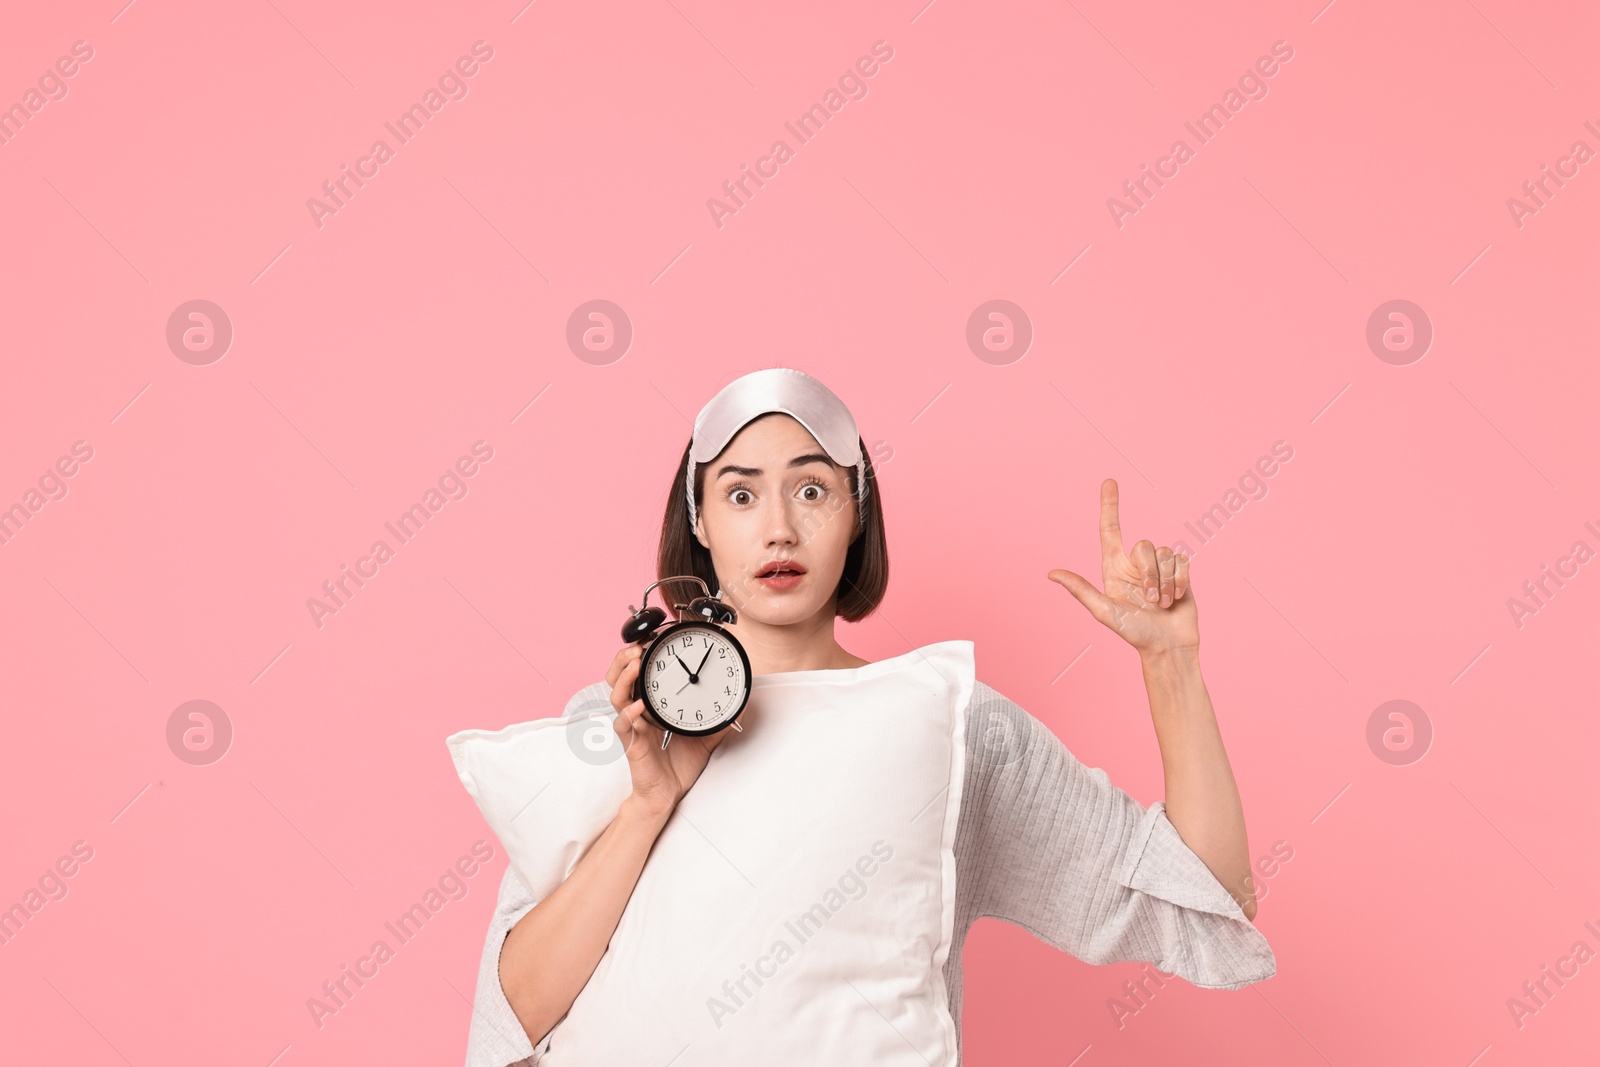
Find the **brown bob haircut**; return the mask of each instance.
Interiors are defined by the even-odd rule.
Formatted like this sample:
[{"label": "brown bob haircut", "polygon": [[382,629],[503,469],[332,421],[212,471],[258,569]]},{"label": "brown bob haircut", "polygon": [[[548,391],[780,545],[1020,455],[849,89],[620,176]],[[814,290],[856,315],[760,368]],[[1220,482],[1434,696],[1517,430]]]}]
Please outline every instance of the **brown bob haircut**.
[{"label": "brown bob haircut", "polygon": [[[876,609],[886,592],[889,566],[880,488],[870,456],[861,442],[868,492],[863,506],[864,524],[849,547],[837,590],[836,615],[850,622],[860,621]],[[700,543],[688,521],[686,479],[692,441],[685,448],[669,490],[659,543],[657,564],[658,580],[677,575],[695,575],[705,582],[714,596],[720,586],[710,551]],[[693,583],[666,583],[659,587],[667,604],[687,604],[693,597],[706,595]],[[696,466],[694,487],[696,510],[703,506],[705,471],[716,459]],[[852,498],[858,494],[855,469],[834,466],[847,472]],[[782,412],[769,412],[758,419]]]}]

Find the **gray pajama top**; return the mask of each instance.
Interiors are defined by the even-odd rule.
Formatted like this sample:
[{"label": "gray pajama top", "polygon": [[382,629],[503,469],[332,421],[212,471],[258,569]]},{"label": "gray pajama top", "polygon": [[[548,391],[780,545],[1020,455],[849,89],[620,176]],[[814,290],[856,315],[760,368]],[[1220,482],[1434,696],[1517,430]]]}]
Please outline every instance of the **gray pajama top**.
[{"label": "gray pajama top", "polygon": [[[986,915],[1020,926],[1045,943],[1092,964],[1141,960],[1205,988],[1235,989],[1275,974],[1275,958],[1266,940],[1195,853],[1186,846],[1158,801],[1147,809],[1112,783],[1104,770],[1083,766],[1045,724],[980,680],[976,682],[968,710],[964,786],[955,841],[956,906],[951,948],[943,971],[959,1042],[962,996],[962,945],[970,925]],[[537,903],[513,867],[507,866],[484,946],[469,1031],[466,1067],[536,1067],[560,1025],[533,1046],[503,994],[498,975],[499,952],[508,931]],[[587,701],[609,701],[609,687],[597,682],[572,697],[567,712]]]}]

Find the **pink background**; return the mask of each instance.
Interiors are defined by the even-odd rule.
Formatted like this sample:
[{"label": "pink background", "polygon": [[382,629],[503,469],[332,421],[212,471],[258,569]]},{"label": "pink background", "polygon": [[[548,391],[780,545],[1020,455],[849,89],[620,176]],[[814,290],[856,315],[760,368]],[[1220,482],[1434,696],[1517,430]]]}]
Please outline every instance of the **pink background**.
[{"label": "pink background", "polygon": [[[1097,485],[1118,479],[1125,535],[1193,549],[1205,672],[1245,800],[1253,856],[1293,848],[1266,886],[1259,919],[1279,958],[1275,979],[1235,993],[1171,984],[1119,1029],[1107,1004],[1136,966],[1090,967],[989,919],[967,941],[965,1039],[969,1064],[1553,1064],[1594,1057],[1600,964],[1591,962],[1520,1028],[1505,1003],[1600,924],[1594,658],[1600,567],[1590,561],[1519,625],[1507,602],[1600,526],[1594,326],[1600,163],[1589,162],[1520,227],[1506,201],[1600,126],[1593,9],[1512,3],[980,4],[481,3],[436,5],[110,2],[16,7],[0,40],[0,105],[20,100],[77,40],[94,54],[0,149],[5,384],[0,393],[0,507],[21,503],[78,440],[94,452],[0,549],[5,717],[0,906],[18,902],[78,840],[94,854],[0,951],[0,1046],[8,1063],[459,1063],[503,852],[320,1029],[305,1006],[488,831],[449,764],[446,734],[554,714],[610,661],[626,607],[649,580],[661,509],[694,412],[724,382],[758,366],[793,365],[824,378],[852,407],[879,463],[895,576],[880,613],[840,638],[870,660],[958,636],[976,641],[979,672],[1145,804],[1161,798],[1161,771],[1135,656],[1044,575],[1058,565],[1097,577]],[[480,439],[494,452],[448,505],[320,628],[306,605]],[[1394,298],[1420,304],[1435,332],[1423,358],[1394,366],[1366,344],[1368,317]],[[1367,746],[1367,719],[1392,698],[1420,706],[1434,733],[1424,758],[1393,766]],[[192,766],[168,748],[167,721],[188,700],[214,701],[233,727],[224,759]],[[195,366],[167,345],[168,317],[194,298],[222,307],[235,333],[222,359]],[[1033,325],[1032,346],[986,363],[966,343],[967,320],[989,299],[1014,301]],[[480,39],[494,53],[408,145],[384,129]],[[784,130],[881,39],[894,53],[809,144]],[[631,347],[579,360],[565,338],[575,308],[613,300],[633,324]],[[1281,440],[1294,455],[1204,546],[1184,531]],[[1203,147],[1186,128],[1280,40],[1294,53]],[[305,203],[381,136],[396,154],[319,229]],[[795,156],[719,228],[706,203],[781,137]],[[1182,137],[1196,154],[1119,228],[1106,203]]]}]

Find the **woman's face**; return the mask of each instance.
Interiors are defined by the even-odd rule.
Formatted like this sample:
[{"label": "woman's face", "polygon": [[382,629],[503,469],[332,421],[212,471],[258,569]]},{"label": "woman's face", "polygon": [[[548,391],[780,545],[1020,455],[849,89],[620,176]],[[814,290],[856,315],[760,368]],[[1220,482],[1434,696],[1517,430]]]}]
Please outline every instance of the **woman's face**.
[{"label": "woman's face", "polygon": [[[803,622],[825,609],[831,615],[848,548],[858,532],[858,518],[847,469],[835,465],[801,423],[785,414],[772,412],[746,425],[704,472],[703,502],[697,509],[696,535],[710,551],[725,600],[744,617],[772,626]],[[790,573],[774,579],[762,576],[774,561],[784,561]]]}]

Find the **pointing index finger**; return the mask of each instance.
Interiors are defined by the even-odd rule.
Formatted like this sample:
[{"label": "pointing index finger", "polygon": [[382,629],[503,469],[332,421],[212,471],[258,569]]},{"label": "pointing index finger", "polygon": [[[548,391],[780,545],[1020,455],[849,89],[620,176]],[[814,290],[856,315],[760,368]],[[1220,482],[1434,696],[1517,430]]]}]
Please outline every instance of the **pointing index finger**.
[{"label": "pointing index finger", "polygon": [[1123,549],[1118,510],[1118,487],[1114,479],[1108,478],[1102,482],[1100,493],[1100,538],[1103,559],[1122,554]]}]

